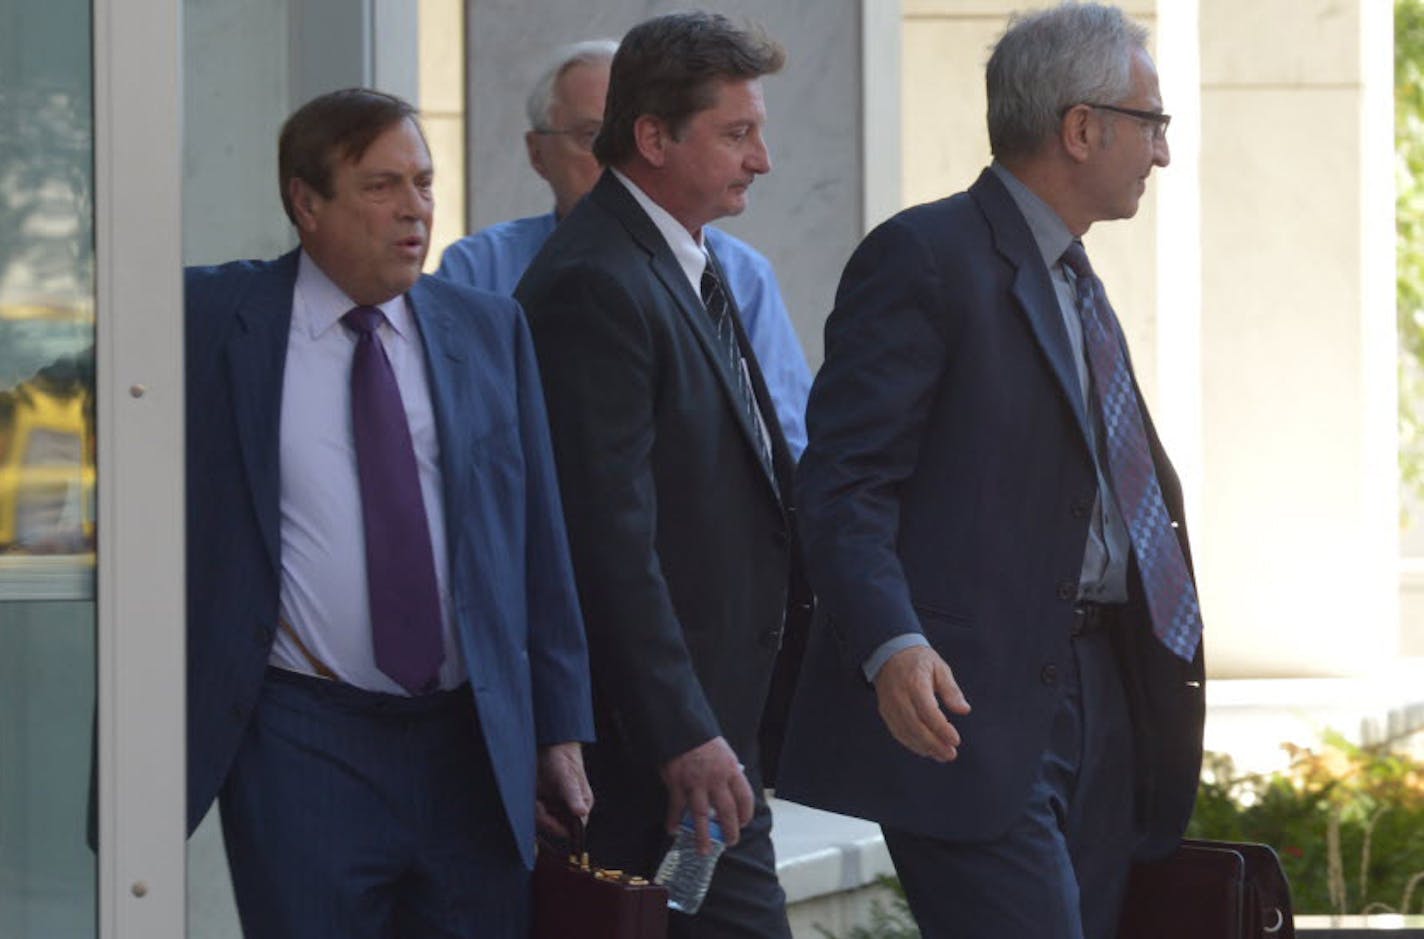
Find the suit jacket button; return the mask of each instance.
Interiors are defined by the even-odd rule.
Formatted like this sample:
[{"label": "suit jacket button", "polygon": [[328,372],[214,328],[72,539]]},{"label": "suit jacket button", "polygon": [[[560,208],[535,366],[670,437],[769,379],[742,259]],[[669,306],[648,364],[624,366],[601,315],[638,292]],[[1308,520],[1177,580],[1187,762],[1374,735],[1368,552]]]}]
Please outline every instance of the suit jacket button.
[{"label": "suit jacket button", "polygon": [[761,646],[768,648],[777,648],[780,643],[782,632],[781,628],[769,628],[762,633],[761,638]]},{"label": "suit jacket button", "polygon": [[1041,682],[1047,686],[1052,686],[1056,684],[1057,676],[1056,666],[1052,664],[1047,664],[1041,669],[1040,676]]},{"label": "suit jacket button", "polygon": [[1077,585],[1072,581],[1065,580],[1058,582],[1056,594],[1059,600],[1072,600],[1076,596],[1077,590]]}]

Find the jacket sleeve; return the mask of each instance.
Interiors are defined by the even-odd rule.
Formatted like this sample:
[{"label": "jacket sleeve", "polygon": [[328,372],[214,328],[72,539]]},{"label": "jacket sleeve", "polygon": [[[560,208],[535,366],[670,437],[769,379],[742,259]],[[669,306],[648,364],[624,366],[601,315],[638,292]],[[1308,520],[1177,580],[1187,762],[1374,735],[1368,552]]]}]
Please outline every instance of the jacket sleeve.
[{"label": "jacket sleeve", "polygon": [[797,482],[801,531],[811,583],[839,640],[848,667],[860,670],[875,650],[890,639],[921,632],[897,549],[900,525],[900,489],[915,469],[928,415],[948,357],[946,341],[935,321],[942,291],[929,251],[913,230],[893,220],[870,234],[847,263],[826,328],[826,357],[812,390],[807,415],[810,443],[799,464]]},{"label": "jacket sleeve", "polygon": [[526,594],[528,609],[530,670],[533,694],[536,741],[540,747],[575,740],[593,740],[591,687],[586,643],[569,551],[543,397],[533,346],[524,316],[514,316],[514,347],[518,389],[518,413],[526,476]]}]

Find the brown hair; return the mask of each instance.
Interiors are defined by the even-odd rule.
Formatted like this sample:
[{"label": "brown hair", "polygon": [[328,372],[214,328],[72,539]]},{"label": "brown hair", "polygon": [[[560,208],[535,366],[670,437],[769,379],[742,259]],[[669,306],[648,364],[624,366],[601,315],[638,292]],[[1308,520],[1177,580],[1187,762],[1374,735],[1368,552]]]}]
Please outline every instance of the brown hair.
[{"label": "brown hair", "polygon": [[625,35],[613,60],[602,128],[594,144],[594,154],[604,165],[617,165],[636,153],[635,122],[645,114],[664,120],[676,138],[693,115],[714,105],[718,80],[749,80],[780,71],[785,59],[785,51],[758,28],[738,29],[725,16],[699,11],[663,15],[640,23]]},{"label": "brown hair", "polygon": [[419,128],[416,108],[398,97],[366,88],[349,88],[315,97],[287,118],[279,135],[279,184],[283,206],[289,219],[295,224],[296,220],[289,192],[291,179],[301,179],[326,198],[332,197],[331,179],[335,158],[356,162],[383,131],[408,118]]}]

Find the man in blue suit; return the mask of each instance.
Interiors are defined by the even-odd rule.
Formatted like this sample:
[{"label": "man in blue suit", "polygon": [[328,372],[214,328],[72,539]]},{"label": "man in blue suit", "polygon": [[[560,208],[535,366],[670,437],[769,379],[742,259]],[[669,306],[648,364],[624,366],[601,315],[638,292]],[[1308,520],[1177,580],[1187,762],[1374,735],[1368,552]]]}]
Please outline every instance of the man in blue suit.
[{"label": "man in blue suit", "polygon": [[186,279],[189,737],[188,813],[191,831],[217,796],[243,931],[261,939],[387,936],[516,937],[526,932],[537,797],[586,816],[592,804],[578,744],[593,735],[588,670],[536,365],[523,315],[513,301],[421,276],[432,219],[431,159],[411,106],[389,95],[355,88],[317,98],[289,117],[278,144],[281,194],[302,246],[281,259],[188,270]]},{"label": "man in blue suit", "polygon": [[826,615],[811,639],[784,750],[779,795],[878,822],[926,939],[1103,939],[1114,935],[1131,858],[1169,853],[1191,814],[1200,761],[1203,712],[1201,621],[1184,528],[1181,491],[1134,380],[1121,330],[1079,239],[1094,222],[1133,216],[1152,168],[1168,164],[1167,123],[1144,31],[1111,6],[1068,4],[1015,19],[990,56],[987,78],[989,134],[995,162],[966,193],[904,211],[871,233],[848,262],[826,330],[827,356],[810,398],[808,446],[797,481],[809,574]]}]

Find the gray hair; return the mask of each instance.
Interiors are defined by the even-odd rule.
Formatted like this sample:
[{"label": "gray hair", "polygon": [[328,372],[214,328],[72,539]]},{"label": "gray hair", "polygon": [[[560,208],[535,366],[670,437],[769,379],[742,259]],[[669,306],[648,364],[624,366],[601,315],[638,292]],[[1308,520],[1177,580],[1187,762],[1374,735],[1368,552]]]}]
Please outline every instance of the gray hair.
[{"label": "gray hair", "polygon": [[559,48],[552,57],[549,64],[540,75],[526,101],[526,113],[531,130],[547,130],[554,98],[555,85],[564,73],[575,66],[605,64],[610,64],[618,48],[617,41],[609,39],[598,39],[574,43]]},{"label": "gray hair", "polygon": [[1015,16],[993,50],[986,69],[987,117],[991,151],[999,159],[1032,155],[1060,126],[1064,110],[1083,103],[1115,103],[1131,93],[1131,58],[1136,49],[1146,47],[1147,29],[1131,21],[1116,7],[1090,3],[1066,2],[1054,8]]}]

